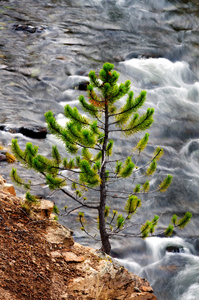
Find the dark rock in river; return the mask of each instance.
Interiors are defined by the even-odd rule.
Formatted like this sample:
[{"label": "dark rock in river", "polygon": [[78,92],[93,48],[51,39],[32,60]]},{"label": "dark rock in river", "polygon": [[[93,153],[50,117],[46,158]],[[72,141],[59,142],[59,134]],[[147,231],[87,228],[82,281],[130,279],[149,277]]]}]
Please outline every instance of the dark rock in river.
[{"label": "dark rock in river", "polygon": [[28,137],[37,139],[41,139],[46,138],[47,133],[47,129],[46,127],[38,126],[27,126],[29,127],[23,126],[18,128],[10,126],[4,125],[0,125],[0,130],[3,131],[9,132],[14,134],[15,133],[20,133]]},{"label": "dark rock in river", "polygon": [[90,82],[88,81],[83,81],[79,83],[74,85],[73,88],[76,89],[80,90],[85,91],[87,90],[87,86],[88,86]]},{"label": "dark rock in river", "polygon": [[181,246],[177,246],[171,245],[173,246],[167,246],[165,250],[167,251],[165,252],[176,253],[183,253],[184,251],[183,247]]},{"label": "dark rock in river", "polygon": [[0,161],[6,161],[7,160],[6,155],[0,153]]},{"label": "dark rock in river", "polygon": [[36,126],[32,128],[30,127],[23,127],[19,128],[19,132],[26,136],[33,138],[39,139],[46,138],[47,133],[47,129],[44,127],[40,127]]},{"label": "dark rock in river", "polygon": [[23,31],[31,33],[39,32],[38,33],[42,32],[45,28],[45,26],[35,26],[24,24],[16,24],[18,25],[13,25],[13,29],[16,31]]}]

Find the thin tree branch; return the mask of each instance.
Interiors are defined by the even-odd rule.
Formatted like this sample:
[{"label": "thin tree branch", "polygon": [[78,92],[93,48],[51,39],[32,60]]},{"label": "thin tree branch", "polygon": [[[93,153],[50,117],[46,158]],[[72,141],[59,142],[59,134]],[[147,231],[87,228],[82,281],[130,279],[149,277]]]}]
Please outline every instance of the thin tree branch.
[{"label": "thin tree branch", "polygon": [[139,105],[139,101],[136,106],[133,106],[125,110],[118,113],[116,113],[109,115],[111,117],[123,114],[130,111],[131,110],[135,108],[137,108],[135,107]]},{"label": "thin tree branch", "polygon": [[98,242],[101,242],[101,240],[96,238],[96,237],[90,234],[85,228],[85,227],[83,227],[84,229],[81,230],[84,231],[87,235],[93,239]]},{"label": "thin tree branch", "polygon": [[121,131],[124,132],[132,130],[139,126],[147,120],[148,116],[146,115],[145,119],[143,119],[141,123],[139,123],[135,126],[130,128],[124,129],[109,130],[109,134],[111,132]]},{"label": "thin tree branch", "polygon": [[71,198],[75,201],[79,203],[81,205],[88,208],[94,209],[98,209],[98,206],[89,205],[84,203],[83,203],[68,192],[62,188],[60,190],[65,194]]},{"label": "thin tree branch", "polygon": [[75,181],[67,177],[62,174],[58,175],[60,176],[71,182],[79,185],[85,188],[99,192],[99,189],[96,189],[88,186],[80,183],[81,182]]},{"label": "thin tree branch", "polygon": [[[157,188],[157,189],[151,191],[145,192],[144,191],[142,192],[130,193],[132,192],[127,193],[129,192],[123,192],[124,194],[128,194],[130,196],[144,194],[148,194],[146,195],[150,194],[155,193],[161,190],[159,189],[161,188]],[[116,195],[109,195],[109,197],[115,198],[119,199],[118,198],[122,199],[126,199],[128,198],[118,195],[120,196]],[[116,191],[106,191],[111,193],[115,192],[116,194]]]},{"label": "thin tree branch", "polygon": [[83,207],[83,205],[79,205],[81,206],[76,207],[73,209],[72,209],[68,212],[62,213],[58,215],[60,216],[68,216],[70,214],[74,211]]},{"label": "thin tree branch", "polygon": [[91,149],[99,151],[101,150],[99,147],[95,148],[96,147],[91,147],[83,145],[75,141],[74,144],[75,144],[83,148]]}]

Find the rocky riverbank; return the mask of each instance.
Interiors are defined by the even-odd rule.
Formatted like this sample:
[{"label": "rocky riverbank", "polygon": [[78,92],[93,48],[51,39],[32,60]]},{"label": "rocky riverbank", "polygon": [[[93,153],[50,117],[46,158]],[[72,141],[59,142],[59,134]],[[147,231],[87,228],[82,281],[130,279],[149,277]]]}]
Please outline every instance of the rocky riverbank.
[{"label": "rocky riverbank", "polygon": [[45,215],[50,217],[53,205],[45,200],[37,207],[37,211],[29,216],[22,208],[21,203],[22,199],[16,197],[15,191],[12,185],[8,184],[0,177],[0,300],[23,300],[27,299],[58,300],[72,299],[103,300],[120,299],[157,300],[147,280],[139,277],[129,272],[115,260],[99,251],[83,246],[74,242],[71,231],[49,218],[44,218]]}]

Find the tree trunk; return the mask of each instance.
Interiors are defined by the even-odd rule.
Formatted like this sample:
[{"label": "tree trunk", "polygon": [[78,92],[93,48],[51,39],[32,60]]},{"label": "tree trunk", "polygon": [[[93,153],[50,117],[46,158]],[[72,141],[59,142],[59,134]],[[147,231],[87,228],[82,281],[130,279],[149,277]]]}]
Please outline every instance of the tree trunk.
[{"label": "tree trunk", "polygon": [[106,194],[106,150],[108,139],[108,121],[109,123],[108,116],[108,105],[105,99],[105,123],[104,134],[105,132],[102,150],[102,164],[100,174],[101,183],[100,186],[100,203],[98,211],[99,217],[99,227],[101,239],[102,247],[102,252],[103,250],[106,254],[110,254],[111,248],[109,237],[106,230],[105,214],[106,199],[107,195]]},{"label": "tree trunk", "polygon": [[106,196],[106,184],[105,179],[106,181],[105,174],[105,164],[102,168],[101,173],[101,177],[100,194],[100,205],[98,210],[99,218],[99,227],[101,239],[102,247],[102,252],[103,250],[106,254],[110,254],[111,248],[110,242],[109,241],[109,237],[106,230],[105,214]]},{"label": "tree trunk", "polygon": [[100,205],[99,212],[99,227],[101,239],[102,246],[101,249],[103,251],[107,254],[109,255],[111,250],[111,245],[109,239],[109,237],[106,231],[105,222],[104,210]]}]

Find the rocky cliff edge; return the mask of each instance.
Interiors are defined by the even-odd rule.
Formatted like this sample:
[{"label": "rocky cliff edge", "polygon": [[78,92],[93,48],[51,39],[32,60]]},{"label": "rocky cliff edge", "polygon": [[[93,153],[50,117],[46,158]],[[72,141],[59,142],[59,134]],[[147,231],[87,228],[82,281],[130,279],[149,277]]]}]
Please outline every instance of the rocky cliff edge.
[{"label": "rocky cliff edge", "polygon": [[13,186],[7,183],[0,176],[0,300],[23,300],[28,299],[37,300],[64,300],[68,299],[73,300],[109,300],[113,299],[117,300],[122,299],[131,300],[157,300],[147,280],[139,277],[129,272],[122,266],[109,256],[103,254],[99,251],[81,245],[74,242],[70,230],[56,222],[44,217],[50,215],[53,205],[50,201],[45,200],[37,207],[36,218],[32,215],[31,218],[22,208],[21,203],[22,199],[16,197],[15,191]]}]

